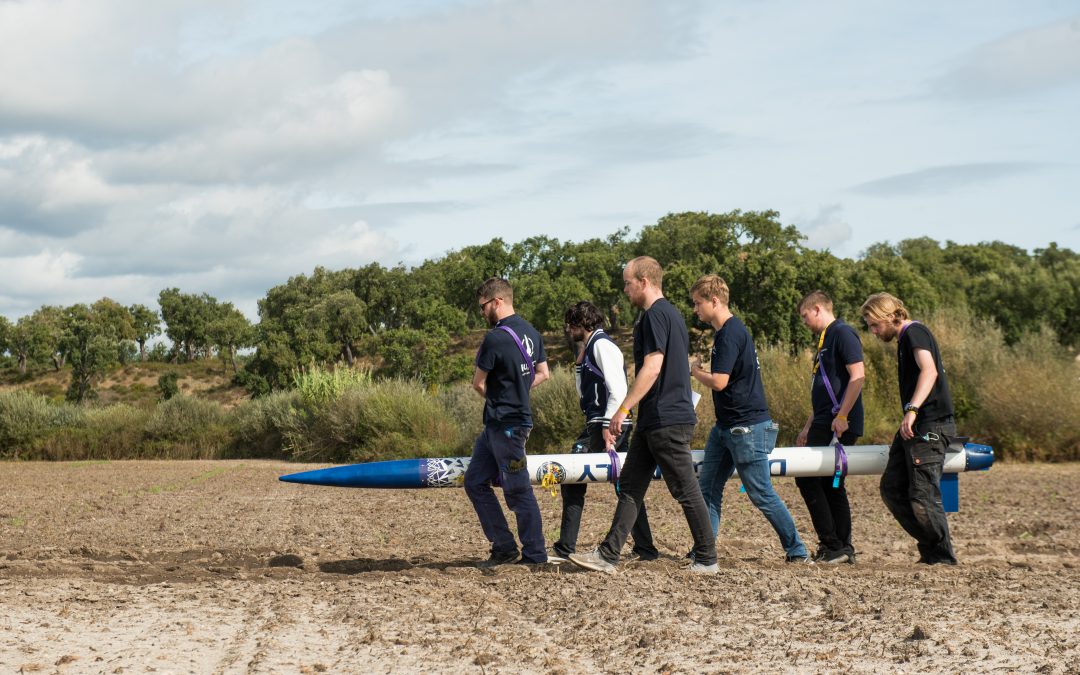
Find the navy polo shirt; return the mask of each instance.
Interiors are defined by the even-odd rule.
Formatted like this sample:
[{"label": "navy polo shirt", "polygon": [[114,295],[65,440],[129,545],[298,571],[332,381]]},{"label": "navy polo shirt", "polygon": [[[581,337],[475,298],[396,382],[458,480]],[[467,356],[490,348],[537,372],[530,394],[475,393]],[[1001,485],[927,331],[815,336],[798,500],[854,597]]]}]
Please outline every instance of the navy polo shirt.
[{"label": "navy polo shirt", "polygon": [[485,424],[514,424],[531,425],[530,389],[533,378],[522,354],[512,336],[499,327],[506,326],[515,333],[531,357],[535,366],[547,360],[541,335],[534,327],[515,313],[501,320],[486,334],[476,357],[476,366],[487,372],[486,385],[486,394],[483,418]]},{"label": "navy polo shirt", "polygon": [[732,315],[715,334],[711,357],[711,372],[729,375],[728,385],[721,391],[713,391],[713,400],[717,424],[722,428],[753,425],[770,419],[755,346],[745,325],[738,317]]}]

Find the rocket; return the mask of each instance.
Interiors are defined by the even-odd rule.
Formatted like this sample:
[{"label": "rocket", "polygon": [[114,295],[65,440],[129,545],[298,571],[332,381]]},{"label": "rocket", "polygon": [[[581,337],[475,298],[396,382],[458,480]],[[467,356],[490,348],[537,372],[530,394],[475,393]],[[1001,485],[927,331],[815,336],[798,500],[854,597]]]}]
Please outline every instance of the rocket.
[{"label": "rocket", "polygon": [[[281,476],[280,481],[321,486],[397,489],[445,487],[462,487],[470,457],[444,457],[381,461],[319,469]],[[614,482],[626,454],[618,453],[618,464],[613,468],[612,453],[572,453],[527,456],[527,469],[534,484],[550,487],[559,484]],[[838,450],[833,447],[788,447],[774,449],[769,456],[770,474],[775,477],[833,476],[838,474]],[[955,511],[959,508],[957,477],[960,472],[988,470],[994,459],[992,447],[957,439],[949,447],[944,461],[942,481],[943,502],[947,511]],[[889,450],[887,445],[856,445],[845,448],[846,465],[842,475],[880,475],[886,466]],[[704,450],[692,450],[695,473],[699,471],[704,458]],[[660,478],[659,467],[653,477]]]}]

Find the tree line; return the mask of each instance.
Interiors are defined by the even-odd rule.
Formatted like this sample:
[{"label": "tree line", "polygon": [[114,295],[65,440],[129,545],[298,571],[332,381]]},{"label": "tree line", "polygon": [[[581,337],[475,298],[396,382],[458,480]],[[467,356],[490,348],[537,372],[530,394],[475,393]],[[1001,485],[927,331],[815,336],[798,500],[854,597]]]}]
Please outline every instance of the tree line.
[{"label": "tree line", "polygon": [[[542,331],[561,332],[564,309],[573,302],[588,298],[606,311],[614,331],[633,324],[632,310],[622,292],[622,266],[632,257],[649,254],[665,266],[664,294],[682,311],[689,325],[695,325],[687,292],[701,274],[720,273],[732,289],[732,305],[761,344],[781,344],[797,352],[812,340],[794,311],[797,303],[809,290],[822,289],[834,298],[837,314],[853,322],[862,301],[871,293],[885,289],[903,299],[917,316],[948,308],[961,308],[997,324],[1010,345],[1029,332],[1050,329],[1064,347],[1080,347],[1080,254],[1053,244],[1031,251],[1000,242],[966,244],[922,238],[873,245],[853,260],[805,247],[796,227],[782,224],[776,211],[720,213],[689,212],[667,215],[632,237],[627,227],[606,236],[572,243],[541,235],[510,244],[500,238],[456,250],[413,267],[372,265],[340,270],[316,269],[270,289],[259,303],[259,322],[254,326],[230,303],[173,288],[160,291],[158,312],[139,304],[125,307],[107,297],[89,306],[43,307],[13,324],[0,316],[0,349],[22,374],[29,365],[73,369],[69,400],[91,397],[93,379],[111,365],[146,357],[145,344],[164,330],[172,346],[156,357],[179,361],[218,357],[232,368],[238,382],[257,394],[288,387],[297,371],[311,365],[352,364],[360,358],[379,365],[384,374],[441,383],[469,376],[473,355],[452,348],[467,332],[485,327],[476,307],[475,288],[487,277],[509,278],[515,288],[515,308]],[[236,362],[237,351],[254,348],[242,369]]]}]

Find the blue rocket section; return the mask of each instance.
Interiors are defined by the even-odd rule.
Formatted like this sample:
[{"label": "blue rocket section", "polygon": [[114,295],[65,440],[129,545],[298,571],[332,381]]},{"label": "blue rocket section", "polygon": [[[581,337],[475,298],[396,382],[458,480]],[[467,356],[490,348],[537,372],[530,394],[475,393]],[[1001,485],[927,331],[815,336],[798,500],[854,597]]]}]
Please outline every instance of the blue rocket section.
[{"label": "blue rocket section", "polygon": [[294,483],[325,486],[383,488],[388,489],[421,488],[427,486],[427,460],[423,458],[374,462],[321,469],[281,476],[278,480]]},{"label": "blue rocket section", "polygon": [[959,474],[944,474],[941,476],[940,487],[944,511],[948,513],[955,513],[959,511],[959,484],[958,482]]},{"label": "blue rocket section", "polygon": [[988,470],[992,465],[994,461],[993,448],[990,446],[972,443],[964,443],[966,463],[965,471],[975,471]]}]

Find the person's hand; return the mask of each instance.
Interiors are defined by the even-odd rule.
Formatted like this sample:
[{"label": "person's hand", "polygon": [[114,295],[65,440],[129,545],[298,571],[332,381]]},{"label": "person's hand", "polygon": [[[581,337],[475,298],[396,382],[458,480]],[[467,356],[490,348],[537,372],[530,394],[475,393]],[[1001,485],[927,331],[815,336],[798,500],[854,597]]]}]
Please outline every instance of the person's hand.
[{"label": "person's hand", "polygon": [[831,427],[834,433],[838,439],[849,429],[849,420],[845,417],[838,416],[833,419]]},{"label": "person's hand", "polygon": [[616,436],[612,433],[609,427],[604,427],[602,433],[605,446],[605,449],[613,449],[615,445],[616,440]]},{"label": "person's hand", "polygon": [[899,431],[902,439],[906,440],[910,440],[915,437],[915,433],[913,427],[917,414],[915,411],[908,411],[904,416]]},{"label": "person's hand", "polygon": [[796,446],[806,446],[808,441],[809,425],[805,425],[798,434],[796,438]]},{"label": "person's hand", "polygon": [[696,368],[700,368],[702,363],[701,358],[697,356],[689,357],[689,367],[692,372]]},{"label": "person's hand", "polygon": [[628,414],[621,405],[620,408],[612,417],[607,427],[603,429],[603,436],[605,443],[605,447],[609,449],[614,447],[618,434],[612,430],[621,430],[624,422]]}]

